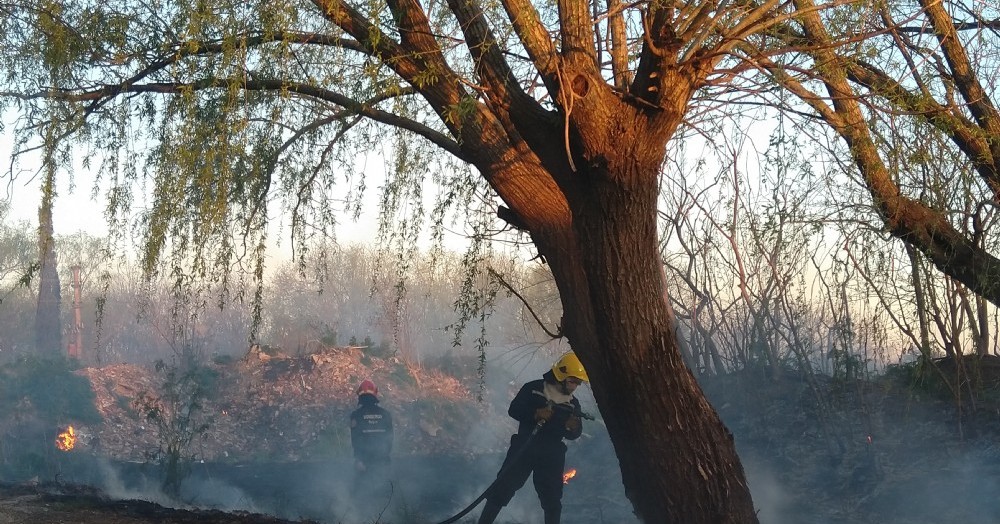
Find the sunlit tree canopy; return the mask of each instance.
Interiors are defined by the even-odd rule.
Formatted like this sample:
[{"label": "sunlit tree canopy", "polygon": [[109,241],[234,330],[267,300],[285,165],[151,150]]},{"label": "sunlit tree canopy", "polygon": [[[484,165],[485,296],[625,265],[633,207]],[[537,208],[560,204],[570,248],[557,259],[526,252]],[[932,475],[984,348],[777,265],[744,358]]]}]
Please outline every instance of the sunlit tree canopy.
[{"label": "sunlit tree canopy", "polygon": [[[477,0],[360,2],[315,0],[259,3],[188,2],[0,2],[4,78],[0,104],[15,120],[17,159],[39,158],[48,199],[62,187],[51,182],[80,163],[96,172],[108,217],[122,241],[137,218],[145,271],[169,273],[177,297],[188,300],[192,277],[226,283],[243,262],[260,291],[270,224],[283,216],[303,262],[305,247],[331,245],[338,222],[362,210],[364,192],[377,189],[381,240],[397,254],[391,263],[405,269],[424,223],[438,240],[451,220],[468,221],[478,238],[501,227],[516,229],[551,271],[564,309],[557,336],[566,336],[585,364],[620,455],[626,486],[640,516],[651,522],[754,522],[753,508],[731,439],[683,364],[665,284],[656,219],[670,140],[695,133],[723,151],[737,151],[722,138],[723,124],[780,118],[797,137],[769,144],[769,155],[793,147],[797,156],[826,161],[840,193],[829,202],[875,224],[975,293],[1000,304],[1000,261],[995,254],[994,205],[1000,192],[1000,118],[996,109],[997,7],[982,2],[736,1],[620,2]],[[631,436],[663,432],[672,444],[626,448]],[[483,244],[473,243],[466,267],[488,259]],[[791,163],[774,168],[787,177]]]}]

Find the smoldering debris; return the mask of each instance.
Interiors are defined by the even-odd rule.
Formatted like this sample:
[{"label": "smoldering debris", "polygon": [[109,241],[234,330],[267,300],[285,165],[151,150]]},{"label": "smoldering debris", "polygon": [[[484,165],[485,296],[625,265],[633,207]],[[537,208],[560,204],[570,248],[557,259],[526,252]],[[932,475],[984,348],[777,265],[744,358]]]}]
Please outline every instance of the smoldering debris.
[{"label": "smoldering debris", "polygon": [[9,524],[56,524],[67,522],[82,524],[135,524],[147,522],[161,524],[320,524],[313,521],[297,519],[293,521],[277,518],[273,516],[246,512],[227,512],[210,509],[177,509],[142,500],[111,498],[101,491],[89,486],[68,485],[63,483],[13,484],[0,482],[0,521]]},{"label": "smoldering debris", "polygon": [[[305,519],[322,523],[355,524],[378,522],[405,524],[428,524],[446,519],[468,505],[491,483],[504,456],[500,453],[479,455],[440,455],[428,456],[406,455],[395,458],[387,498],[377,500],[360,500],[351,495],[353,472],[350,460],[240,464],[196,463],[183,482],[178,499],[168,497],[158,488],[162,473],[161,467],[140,463],[112,463],[86,454],[64,465],[60,480],[68,485],[96,486],[109,499],[146,501],[170,508],[259,513],[289,520]],[[628,524],[636,522],[624,497],[617,471],[588,459],[606,445],[594,437],[569,451],[569,460],[578,467],[578,475],[565,486],[564,521],[591,524],[611,522]],[[529,482],[501,514],[500,523],[540,521],[542,512]],[[476,521],[480,507],[472,511],[463,522]]]},{"label": "smoldering debris", "polygon": [[[78,445],[69,453],[58,454],[57,476],[61,482],[99,487],[108,498],[145,501],[167,507],[262,513],[285,519],[307,518],[329,523],[394,522],[437,522],[465,507],[493,481],[515,424],[506,416],[507,381],[495,392],[433,369],[410,366],[395,358],[375,358],[358,348],[318,348],[310,354],[286,355],[256,346],[239,359],[219,359],[188,370],[168,362],[155,367],[121,364],[75,371],[89,382],[102,423],[71,421],[77,429]],[[391,496],[383,501],[360,503],[350,494],[354,475],[346,415],[357,405],[353,387],[364,377],[379,382],[383,404],[395,415],[396,431]],[[606,488],[621,485],[609,442],[599,444],[589,435],[571,445],[569,456],[582,473],[566,487],[566,516],[580,523],[607,522],[607,515],[624,514],[611,520],[627,523],[630,512],[622,494]],[[163,486],[170,465],[163,446],[180,431],[196,427],[204,429],[190,434],[179,454],[182,481],[168,494]],[[529,482],[505,512],[500,522],[531,521],[542,514]],[[183,398],[183,380],[197,380],[197,398]],[[606,454],[609,467],[590,468],[588,454]]]},{"label": "smoldering debris", "polygon": [[[39,477],[100,487],[112,498],[137,499],[181,507],[262,513],[285,519],[309,518],[322,523],[354,524],[372,522],[425,524],[447,519],[475,499],[494,479],[515,424],[504,413],[510,394],[508,380],[495,377],[484,402],[477,401],[475,386],[435,370],[411,368],[396,360],[370,358],[353,349],[322,348],[318,353],[298,356],[249,354],[247,359],[216,362],[207,367],[212,388],[201,406],[210,419],[209,429],[191,441],[184,458],[189,468],[176,494],[162,492],[163,466],[149,453],[162,443],[162,431],[136,410],[133,399],[162,388],[163,376],[150,368],[122,365],[80,370],[93,387],[104,424],[67,420],[40,436],[49,444],[47,453],[53,464]],[[961,522],[1000,522],[1000,505],[992,495],[1000,485],[1000,404],[983,395],[958,414],[949,399],[889,382],[838,381],[822,376],[804,377],[789,373],[781,378],[735,375],[704,380],[702,386],[734,436],[762,522],[769,524],[911,524]],[[567,465],[578,472],[565,486],[563,519],[581,524],[638,522],[622,489],[618,460],[600,420],[586,423],[584,438],[568,443]],[[354,404],[353,386],[361,377],[372,377],[382,386],[384,403],[398,418],[390,498],[372,503],[359,503],[351,494],[353,475],[346,419]],[[530,481],[502,513],[498,522],[536,522],[542,515]],[[71,423],[76,429],[76,446],[68,452],[57,451],[55,437]],[[597,411],[585,389],[581,394],[585,407]],[[464,522],[475,521],[477,507]]]}]

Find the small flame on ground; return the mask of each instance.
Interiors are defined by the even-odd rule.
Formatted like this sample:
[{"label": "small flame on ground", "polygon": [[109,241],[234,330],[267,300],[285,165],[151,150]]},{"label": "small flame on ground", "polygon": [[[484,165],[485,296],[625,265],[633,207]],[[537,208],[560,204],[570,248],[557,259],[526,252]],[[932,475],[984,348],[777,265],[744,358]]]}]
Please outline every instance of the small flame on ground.
[{"label": "small flame on ground", "polygon": [[65,432],[60,433],[56,438],[56,444],[57,448],[63,451],[68,451],[74,448],[76,441],[76,434],[73,426],[68,426]]},{"label": "small flame on ground", "polygon": [[563,474],[563,482],[564,484],[568,484],[569,480],[575,477],[578,471],[574,468],[569,470]]}]

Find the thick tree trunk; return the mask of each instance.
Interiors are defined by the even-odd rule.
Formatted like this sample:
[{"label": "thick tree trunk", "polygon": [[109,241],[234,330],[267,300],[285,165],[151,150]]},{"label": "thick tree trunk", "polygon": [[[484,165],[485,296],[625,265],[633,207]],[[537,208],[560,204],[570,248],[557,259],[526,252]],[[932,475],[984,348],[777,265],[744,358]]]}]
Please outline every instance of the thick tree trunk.
[{"label": "thick tree trunk", "polygon": [[[551,95],[562,104],[558,118],[525,116],[508,122],[501,132],[487,133],[492,122],[485,116],[462,127],[468,133],[476,124],[478,141],[470,140],[462,146],[509,208],[506,219],[526,230],[553,273],[563,308],[563,331],[587,369],[599,407],[617,452],[626,493],[644,524],[754,524],[758,522],[733,439],[704,396],[682,357],[665,287],[657,239],[656,209],[659,175],[667,143],[681,121],[695,81],[666,66],[654,84],[638,90],[644,94],[670,89],[669,96],[655,97],[656,103],[634,103],[609,90],[586,56],[561,62],[558,84],[572,91]],[[516,138],[517,149],[502,140],[503,136]]]},{"label": "thick tree trunk", "polygon": [[629,188],[608,181],[622,174],[577,173],[588,180],[587,190],[572,202],[574,226],[564,239],[535,240],[547,257],[560,290],[564,311],[564,330],[591,376],[593,389],[620,461],[626,491],[642,522],[695,524],[756,523],[757,518],[732,437],[706,399],[682,358],[665,290],[656,243],[655,203],[656,183]]}]

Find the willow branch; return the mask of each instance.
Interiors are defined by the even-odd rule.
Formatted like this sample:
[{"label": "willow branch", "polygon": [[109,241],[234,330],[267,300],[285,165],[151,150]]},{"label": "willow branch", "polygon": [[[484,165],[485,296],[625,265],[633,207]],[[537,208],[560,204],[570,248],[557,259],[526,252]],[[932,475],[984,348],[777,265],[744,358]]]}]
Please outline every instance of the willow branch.
[{"label": "willow branch", "polygon": [[108,92],[125,93],[142,93],[177,94],[194,90],[225,89],[235,84],[244,90],[255,91],[286,92],[332,103],[346,109],[355,114],[369,118],[374,121],[412,132],[426,139],[464,161],[471,161],[452,138],[421,123],[371,106],[366,103],[359,102],[335,91],[307,84],[278,79],[208,78],[193,82],[158,82],[129,85],[117,85],[84,92],[68,92],[64,91],[51,95],[55,98],[72,101],[98,100],[109,96]]},{"label": "willow branch", "polygon": [[530,0],[500,0],[521,43],[525,48],[532,62],[541,75],[542,80],[551,96],[557,92],[558,86],[557,76],[558,60],[557,50],[536,9]]},{"label": "willow branch", "polygon": [[610,44],[609,53],[611,57],[611,62],[614,86],[623,92],[631,82],[631,73],[628,68],[628,43],[621,0],[607,0]]},{"label": "willow branch", "polygon": [[548,329],[525,298],[519,293],[496,271],[492,268],[487,268],[490,275],[496,279],[498,283],[506,289],[519,300],[520,300],[539,326],[550,338],[555,339],[562,338],[561,329],[560,332],[554,333]]}]

